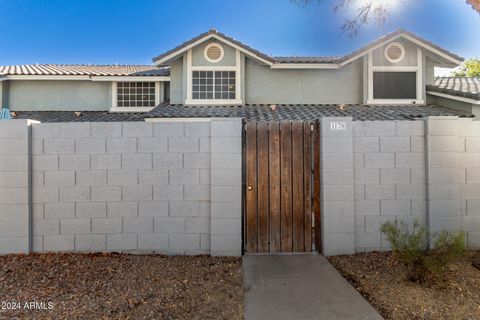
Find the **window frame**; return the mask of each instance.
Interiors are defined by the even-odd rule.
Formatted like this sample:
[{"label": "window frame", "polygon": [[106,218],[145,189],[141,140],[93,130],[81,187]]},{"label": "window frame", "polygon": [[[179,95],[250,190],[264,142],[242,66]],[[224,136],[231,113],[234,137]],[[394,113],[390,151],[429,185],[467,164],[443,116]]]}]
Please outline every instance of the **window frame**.
[{"label": "window frame", "polygon": [[[161,98],[162,93],[160,83],[159,81],[149,81],[146,79],[141,79],[133,81],[129,80],[125,81],[116,81],[112,82],[112,104],[110,112],[145,112],[151,110],[160,104]],[[144,83],[142,82],[154,83],[154,95],[155,99],[154,106],[138,106],[133,107],[129,106],[118,106],[118,96],[119,92],[118,83]]]},{"label": "window frame", "polygon": [[[189,49],[186,54],[186,97],[184,101],[184,105],[239,105],[243,104],[241,96],[242,77],[241,72],[241,60],[240,51],[236,49],[236,54],[235,65],[231,66],[192,66],[192,49]],[[193,99],[193,71],[235,71],[235,99]]]},{"label": "window frame", "polygon": [[[368,67],[367,70],[367,91],[366,104],[373,105],[385,104],[394,105],[421,105],[425,104],[425,98],[424,100],[425,90],[423,83],[423,50],[417,47],[417,64],[414,66],[373,66],[373,55],[371,51],[368,53],[367,60]],[[416,99],[374,99],[373,72],[412,72],[416,73]]]}]

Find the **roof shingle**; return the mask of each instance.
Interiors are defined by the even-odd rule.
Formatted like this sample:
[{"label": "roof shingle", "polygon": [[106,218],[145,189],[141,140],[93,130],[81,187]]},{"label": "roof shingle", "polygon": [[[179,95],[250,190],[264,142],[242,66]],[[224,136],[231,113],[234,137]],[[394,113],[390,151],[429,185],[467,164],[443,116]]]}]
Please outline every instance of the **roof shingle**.
[{"label": "roof shingle", "polygon": [[170,71],[168,66],[160,68],[153,65],[89,65],[73,64],[69,65],[65,64],[31,64],[28,65],[0,66],[0,75],[51,75],[96,76],[169,76]]},{"label": "roof shingle", "polygon": [[427,85],[427,91],[430,91],[442,93],[455,96],[469,98],[475,100],[480,101],[480,77],[435,77],[433,85]]}]

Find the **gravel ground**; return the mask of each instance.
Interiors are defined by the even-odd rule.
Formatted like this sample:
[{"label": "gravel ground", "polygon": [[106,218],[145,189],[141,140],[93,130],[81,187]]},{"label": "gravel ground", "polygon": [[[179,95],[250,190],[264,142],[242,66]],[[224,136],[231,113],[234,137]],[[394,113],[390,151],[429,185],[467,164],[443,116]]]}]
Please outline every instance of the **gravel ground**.
[{"label": "gravel ground", "polygon": [[[369,253],[346,256],[340,256],[330,257],[329,260],[342,274],[377,310],[386,319],[404,320],[417,319],[480,319],[480,270],[473,267],[470,259],[452,265],[444,274],[428,280],[426,284],[414,283],[406,279],[408,269],[389,253]],[[477,255],[480,259],[480,253],[474,253],[473,256]]]},{"label": "gravel ground", "polygon": [[[188,257],[178,256],[102,254],[34,254],[29,256],[13,255],[0,257],[0,319],[8,319],[18,317],[18,319],[203,319],[242,319],[243,311],[243,295],[240,258],[216,258],[204,256]],[[36,305],[24,304],[31,302],[45,303]]]}]

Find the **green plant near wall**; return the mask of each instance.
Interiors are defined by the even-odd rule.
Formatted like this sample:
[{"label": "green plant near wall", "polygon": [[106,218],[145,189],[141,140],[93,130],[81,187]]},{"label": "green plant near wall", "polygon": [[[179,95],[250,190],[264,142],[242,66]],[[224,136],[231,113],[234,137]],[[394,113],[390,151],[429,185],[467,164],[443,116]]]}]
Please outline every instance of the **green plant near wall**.
[{"label": "green plant near wall", "polygon": [[[425,227],[415,220],[411,226],[404,222],[400,222],[398,226],[392,222],[387,222],[381,225],[380,231],[385,234],[392,247],[393,254],[409,267],[410,271],[408,275],[409,280],[414,281],[425,281],[429,274],[433,274],[443,272],[448,265],[458,260],[466,254],[466,247],[465,236],[463,232],[453,233],[444,231],[430,235]],[[432,238],[432,248],[427,251],[427,240]]]}]

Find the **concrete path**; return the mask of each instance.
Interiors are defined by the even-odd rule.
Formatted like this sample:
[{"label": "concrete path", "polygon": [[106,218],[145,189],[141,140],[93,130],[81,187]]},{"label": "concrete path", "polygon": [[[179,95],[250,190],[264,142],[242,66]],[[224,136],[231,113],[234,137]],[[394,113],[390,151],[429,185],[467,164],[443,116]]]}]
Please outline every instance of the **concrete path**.
[{"label": "concrete path", "polygon": [[251,255],[243,257],[243,272],[245,292],[245,320],[288,319],[302,320],[309,319],[324,319],[329,320],[342,319],[383,319],[374,309],[338,272],[322,255]]}]

